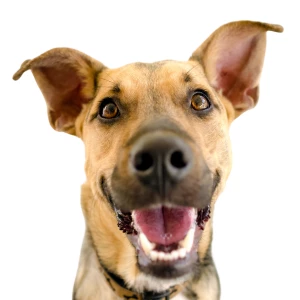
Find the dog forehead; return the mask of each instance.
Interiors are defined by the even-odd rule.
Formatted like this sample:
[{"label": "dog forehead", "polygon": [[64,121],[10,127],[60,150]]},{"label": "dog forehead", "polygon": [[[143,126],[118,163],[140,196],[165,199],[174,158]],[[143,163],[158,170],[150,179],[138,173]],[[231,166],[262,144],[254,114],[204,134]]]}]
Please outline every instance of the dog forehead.
[{"label": "dog forehead", "polygon": [[202,66],[198,63],[193,61],[189,61],[185,62],[179,61],[166,60],[152,63],[146,63],[138,62],[126,65],[116,69],[107,69],[101,74],[100,79],[106,81],[105,86],[109,83],[111,84],[110,88],[116,91],[123,91],[128,90],[131,88],[138,89],[136,88],[155,87],[159,87],[159,85],[178,84],[184,84],[191,81],[196,77],[200,77],[203,78],[204,74]]}]

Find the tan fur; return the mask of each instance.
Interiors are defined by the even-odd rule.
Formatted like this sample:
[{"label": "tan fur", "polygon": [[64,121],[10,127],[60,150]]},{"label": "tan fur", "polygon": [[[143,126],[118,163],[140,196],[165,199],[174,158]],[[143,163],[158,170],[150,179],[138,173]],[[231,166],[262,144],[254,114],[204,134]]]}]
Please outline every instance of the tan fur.
[{"label": "tan fur", "polygon": [[[213,263],[206,266],[204,262],[208,259],[212,237],[212,226],[213,218],[208,222],[200,240],[198,251],[200,261],[203,265],[201,275],[192,279],[190,275],[174,280],[163,280],[150,277],[140,271],[137,262],[135,249],[128,240],[127,236],[118,229],[115,216],[99,185],[102,176],[108,179],[108,186],[116,163],[120,159],[120,167],[124,177],[128,171],[121,157],[127,155],[126,149],[120,155],[120,150],[146,120],[155,120],[158,116],[170,118],[197,143],[190,145],[196,157],[202,154],[210,170],[220,170],[221,179],[211,199],[212,215],[216,200],[223,189],[231,169],[231,151],[229,135],[229,127],[232,121],[244,111],[255,106],[258,98],[258,85],[263,63],[265,48],[265,31],[270,30],[279,32],[283,29],[277,25],[246,21],[225,24],[209,37],[193,54],[188,62],[165,61],[152,64],[130,64],[117,69],[108,69],[101,63],[76,50],[65,48],[53,49],[32,60],[25,61],[13,79],[18,79],[26,70],[31,69],[40,88],[47,102],[50,124],[55,129],[79,136],[85,144],[85,169],[87,180],[82,186],[81,203],[87,229],[82,249],[74,290],[74,300],[113,300],[119,298],[113,292],[102,273],[98,257],[105,267],[119,276],[127,283],[128,287],[140,292],[144,290],[162,291],[175,284],[180,284],[190,279],[187,291],[173,299],[189,299],[188,289],[200,300],[219,300],[219,283]],[[251,38],[248,53],[232,72],[240,75],[235,79],[235,84],[227,90],[218,85],[222,78],[218,72],[218,66],[221,55],[226,55],[234,61],[226,47],[237,39],[241,39],[240,49]],[[117,84],[120,89],[118,96],[130,112],[128,118],[112,126],[100,126],[97,119],[92,117],[97,114],[99,102],[104,98],[113,96],[112,91]],[[191,89],[204,89],[210,94],[219,109],[214,109],[208,117],[200,121],[198,117],[189,115],[183,107],[182,100],[186,98],[187,85]],[[60,82],[56,77],[60,74],[67,74]],[[191,82],[183,80],[186,74],[192,78]]]}]

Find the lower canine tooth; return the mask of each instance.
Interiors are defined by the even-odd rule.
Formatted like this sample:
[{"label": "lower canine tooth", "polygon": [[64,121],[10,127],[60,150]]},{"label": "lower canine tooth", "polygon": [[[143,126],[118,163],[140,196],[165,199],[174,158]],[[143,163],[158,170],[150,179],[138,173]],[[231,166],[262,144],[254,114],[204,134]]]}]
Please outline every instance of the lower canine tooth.
[{"label": "lower canine tooth", "polygon": [[193,245],[195,231],[195,227],[191,228],[188,232],[186,236],[179,244],[182,248],[185,248],[187,252],[190,252]]},{"label": "lower canine tooth", "polygon": [[186,257],[187,252],[185,248],[182,248],[178,250],[178,254],[180,258],[182,258]]},{"label": "lower canine tooth", "polygon": [[140,238],[140,242],[143,249],[147,256],[148,254],[149,256],[150,251],[154,249],[155,248],[155,244],[151,243],[145,235],[146,234],[141,233],[139,237]]}]

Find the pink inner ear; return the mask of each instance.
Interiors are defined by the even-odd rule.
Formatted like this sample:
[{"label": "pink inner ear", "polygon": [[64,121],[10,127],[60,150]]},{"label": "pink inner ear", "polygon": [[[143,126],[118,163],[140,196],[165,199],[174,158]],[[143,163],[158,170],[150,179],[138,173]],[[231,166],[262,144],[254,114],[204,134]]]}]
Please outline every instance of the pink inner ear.
[{"label": "pink inner ear", "polygon": [[38,72],[42,73],[45,80],[41,88],[46,99],[49,110],[49,114],[57,130],[63,130],[74,125],[75,120],[82,108],[82,104],[87,102],[87,99],[84,99],[80,93],[82,86],[82,82],[79,77],[74,68],[67,64],[58,64],[60,65],[48,67],[40,67]]},{"label": "pink inner ear", "polygon": [[237,36],[223,38],[223,43],[217,52],[217,58],[215,62],[215,68],[216,72],[213,84],[216,89],[221,91],[223,95],[229,99],[237,110],[245,110],[252,107],[256,104],[258,96],[258,81],[262,67],[262,60],[260,56],[265,52],[258,49],[260,35],[255,35],[242,38]]},{"label": "pink inner ear", "polygon": [[[26,61],[21,67],[19,71],[14,75],[14,79],[18,79],[25,71],[31,69],[37,83],[47,103],[49,120],[52,127],[57,130],[80,136],[82,127],[82,119],[77,119],[85,103],[88,103],[94,97],[95,89],[95,78],[102,70],[106,68],[103,64],[97,61],[83,53],[71,48],[54,48],[31,60]],[[81,123],[76,125],[76,120]]]},{"label": "pink inner ear", "polygon": [[[54,109],[59,109],[67,103],[72,101],[72,104],[81,105],[81,100],[79,93],[81,82],[79,78],[74,69],[67,65],[61,65],[54,67],[41,67],[40,70],[44,75],[48,83],[48,87],[46,87],[46,92],[45,96],[48,101],[48,104]],[[60,101],[56,101],[58,96]]]}]

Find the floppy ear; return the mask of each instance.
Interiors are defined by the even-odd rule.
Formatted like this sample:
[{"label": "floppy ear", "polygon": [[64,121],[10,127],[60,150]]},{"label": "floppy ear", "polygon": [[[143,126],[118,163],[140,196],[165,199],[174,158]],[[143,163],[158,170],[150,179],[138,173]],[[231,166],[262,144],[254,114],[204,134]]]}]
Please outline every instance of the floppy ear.
[{"label": "floppy ear", "polygon": [[263,65],[266,45],[266,31],[282,32],[283,28],[279,25],[247,21],[240,21],[226,24],[218,29],[193,53],[190,59],[199,61],[203,66],[207,77],[211,85],[231,102],[235,110],[235,117],[237,117],[243,112],[255,106],[258,100],[259,90],[259,81]]},{"label": "floppy ear", "polygon": [[55,48],[39,56],[32,60],[28,60],[24,62],[18,71],[14,74],[13,79],[18,80],[26,70],[31,69],[37,83],[43,94],[47,104],[48,110],[48,115],[51,126],[56,130],[65,132],[76,135],[75,122],[82,109],[84,104],[89,102],[94,97],[96,88],[95,83],[97,75],[105,68],[101,63],[82,53],[76,50],[68,48]]}]

